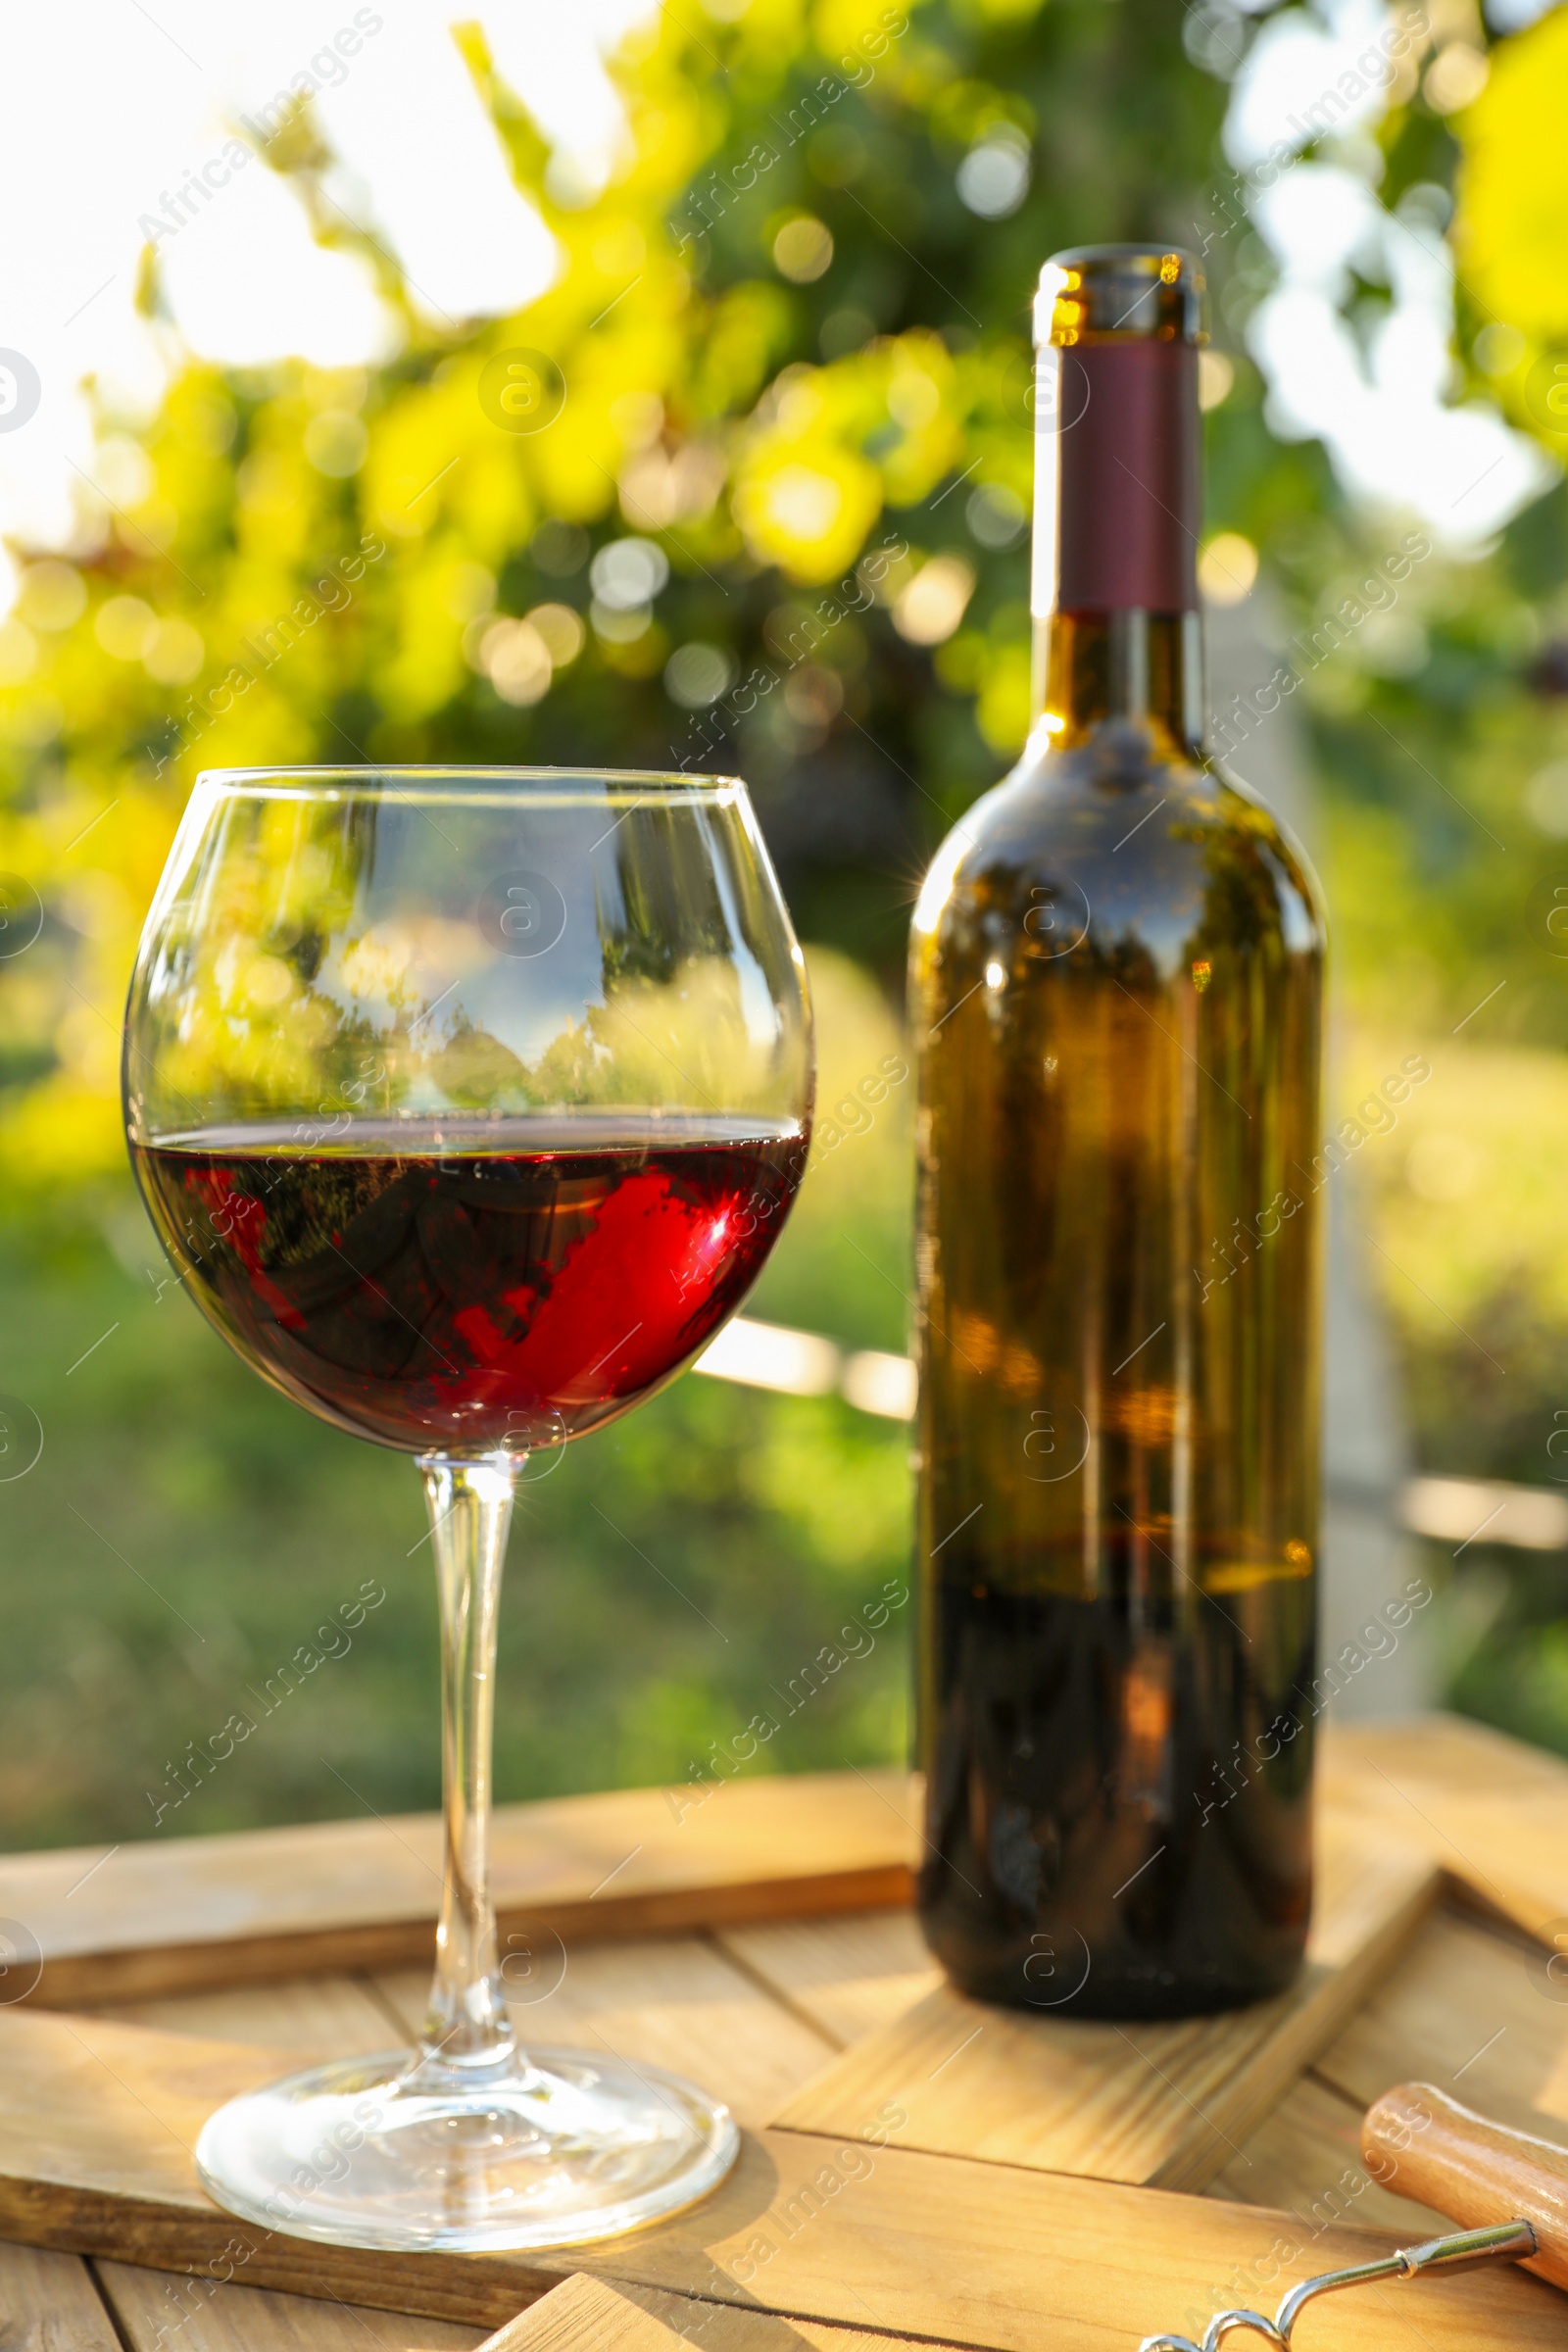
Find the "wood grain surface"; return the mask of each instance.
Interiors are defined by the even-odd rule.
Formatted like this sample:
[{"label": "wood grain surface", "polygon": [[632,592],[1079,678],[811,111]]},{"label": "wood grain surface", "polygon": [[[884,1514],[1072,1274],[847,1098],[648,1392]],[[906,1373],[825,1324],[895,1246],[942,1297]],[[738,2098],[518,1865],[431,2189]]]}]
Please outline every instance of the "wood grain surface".
[{"label": "wood grain surface", "polygon": [[1568,1763],[1478,1723],[1439,1714],[1388,1723],[1354,1723],[1336,1727],[1322,1744],[1318,1798],[1324,1810],[1371,1823],[1390,1844],[1427,1851],[1487,1906],[1534,1935],[1552,1922],[1568,1922]]},{"label": "wood grain surface", "polygon": [[[1259,2271],[1280,2236],[1290,2219],[1221,2202],[792,2132],[748,2134],[737,2171],[713,2198],[687,2214],[603,2248],[531,2257],[368,2254],[249,2229],[212,2207],[194,2180],[189,2148],[210,2107],[271,2067],[265,2052],[114,2023],[36,2012],[0,2016],[0,2230],[10,2237],[150,2267],[481,2326],[499,2326],[572,2272],[851,2328],[1021,2352],[1124,2352],[1154,2328],[1200,2322]],[[1477,2341],[1561,2348],[1563,2313],[1551,2290],[1516,2273],[1422,2283],[1419,2326],[1429,2352],[1472,2352]],[[1356,2311],[1348,2297],[1318,2322],[1318,2352],[1365,2352],[1388,2339],[1375,2295]],[[1332,2227],[1312,2246],[1312,2269],[1359,2259],[1388,2239]]]},{"label": "wood grain surface", "polygon": [[1204,2194],[1284,2209],[1298,2222],[1304,2254],[1328,2227],[1343,2225],[1390,2230],[1411,2243],[1451,2227],[1449,2218],[1392,2191],[1368,2174],[1358,2147],[1363,2108],[1310,2073],[1295,2085],[1242,2145]]},{"label": "wood grain surface", "polygon": [[942,1971],[928,1952],[911,1910],[854,1914],[840,1918],[764,1923],[721,1931],[718,1939],[725,1950],[775,1995],[841,2049],[903,2015],[942,1981]]},{"label": "wood grain surface", "polygon": [[[427,1958],[439,1889],[439,1826],[431,1814],[15,1856],[0,1860],[0,1915],[21,1923],[39,1948],[38,2000],[57,2006],[127,2001],[300,1974],[402,1967]],[[504,1933],[555,1933],[571,1940],[731,1926],[907,1905],[919,1837],[918,1787],[907,1775],[890,1771],[737,1780],[695,1799],[690,1789],[619,1791],[498,1809],[493,1869]],[[1324,1730],[1320,1787],[1325,1814],[1372,1824],[1388,1850],[1426,1853],[1529,1932],[1568,1916],[1568,1765],[1471,1723],[1438,1715],[1388,1726],[1355,1725]]]},{"label": "wood grain surface", "polygon": [[[1436,2217],[1367,2179],[1355,2146],[1362,2106],[1396,2082],[1418,2075],[1500,2119],[1568,2146],[1568,2010],[1528,1934],[1568,1920],[1568,1769],[1481,1727],[1434,1718],[1333,1732],[1324,1743],[1323,1813],[1343,1851],[1371,1857],[1330,1882],[1313,1961],[1361,1991],[1305,2073],[1323,2008],[1288,2035],[1277,2019],[1229,2074],[1210,2051],[1164,2070],[1230,2138],[1201,2200],[1035,2171],[1035,2158],[930,2154],[916,2147],[919,2093],[940,2099],[1007,2014],[980,2010],[981,2036],[943,2068],[960,2034],[938,2050],[886,2149],[858,2137],[886,2101],[848,2100],[831,2135],[793,2128],[805,2084],[864,2056],[938,1982],[906,1907],[918,1793],[896,1774],[732,1784],[695,1809],[657,1790],[508,1810],[501,1873],[515,2022],[526,2040],[610,2047],[694,2075],[754,2120],[782,2103],[792,2129],[757,2132],[721,2196],[672,2223],[588,2255],[388,2259],[248,2231],[211,2206],[193,2180],[189,2147],[211,2107],[287,2059],[394,2046],[416,2031],[436,1889],[434,1822],[352,1824],[0,1861],[0,1914],[22,1919],[44,1946],[43,2001],[93,2003],[95,2016],[0,2008],[0,2352],[466,2352],[498,2324],[506,2352],[654,2351],[689,2338],[713,2352],[878,2352],[902,2338],[1017,2352],[1127,2352],[1156,2327],[1200,2334],[1211,2311],[1241,2299],[1268,2310],[1295,2279],[1436,2227]],[[1312,2352],[1562,2345],[1565,2305],[1513,2272],[1335,2299],[1314,2309]],[[1436,1863],[1476,1910],[1430,1916],[1389,1967],[1404,1898],[1419,1912]],[[1008,2092],[1017,2109],[1040,2108],[1037,2036]],[[1129,2127],[1109,2100],[1083,2137],[1091,2155]],[[1162,2055],[1140,2028],[1133,2066],[1152,2083]]]},{"label": "wood grain surface", "polygon": [[[434,1814],[20,1855],[0,1860],[0,1915],[21,1924],[36,1945],[41,1966],[32,1998],[53,2007],[123,2000],[312,1972],[396,1967],[430,1959],[440,1888],[440,1830]],[[750,1779],[723,1784],[698,1802],[689,1789],[612,1792],[497,1809],[492,1842],[492,1879],[502,1933],[580,1939],[908,1904],[917,1833],[907,1775],[887,1771]]]},{"label": "wood grain surface", "polygon": [[212,2039],[232,2040],[311,2058],[370,2054],[399,2046],[413,2038],[422,2008],[422,1996],[410,2025],[382,1996],[371,1978],[341,1975],[293,1978],[247,1985],[162,1995],[143,2001],[100,2004],[91,2013],[118,2022],[167,2028]]},{"label": "wood grain surface", "polygon": [[85,2264],[66,2254],[8,2244],[0,2246],[0,2343],[6,2352],[122,2352],[114,2326]]},{"label": "wood grain surface", "polygon": [[1398,2080],[1427,2080],[1510,2125],[1568,2145],[1568,2003],[1550,1996],[1545,1952],[1463,1919],[1441,1913],[1399,1966],[1320,2057],[1317,2071],[1360,2109]]},{"label": "wood grain surface", "polygon": [[1105,2024],[1004,2010],[972,2001],[943,1984],[902,2019],[856,2043],[787,2103],[773,2119],[779,2128],[850,2133],[887,2103],[908,2115],[904,2143],[930,2151],[1165,2187],[1205,2186],[1387,1973],[1441,1892],[1442,1873],[1428,1855],[1403,1853],[1330,1818],[1319,1833],[1317,1909],[1307,1966],[1290,1993],[1224,2016],[1166,2024]]},{"label": "wood grain surface", "polygon": [[469,2352],[484,2339],[481,2328],[324,2299],[313,2299],[104,2261],[94,2266],[104,2297],[130,2352]]},{"label": "wood grain surface", "polygon": [[564,2282],[484,2342],[483,2352],[574,2352],[591,2345],[598,2352],[674,2352],[678,2345],[699,2343],[705,2352],[801,2352],[804,2346],[821,2352],[901,2352],[901,2339],[806,2321],[791,2321],[649,2289],[579,2277]]}]

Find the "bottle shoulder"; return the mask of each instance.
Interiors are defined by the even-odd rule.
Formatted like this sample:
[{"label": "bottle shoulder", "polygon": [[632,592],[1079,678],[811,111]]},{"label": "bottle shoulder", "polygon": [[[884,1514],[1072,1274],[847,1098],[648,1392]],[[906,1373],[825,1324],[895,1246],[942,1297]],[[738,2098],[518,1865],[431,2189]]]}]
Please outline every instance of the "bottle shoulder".
[{"label": "bottle shoulder", "polygon": [[1221,900],[1234,919],[1283,933],[1288,949],[1320,953],[1327,935],[1322,891],[1301,844],[1254,791],[1216,762],[1117,755],[1117,746],[1091,745],[1064,752],[1029,750],[1011,773],[974,804],[949,834],[932,864],[914,915],[914,951],[970,930],[976,915],[1022,922],[1044,890],[1080,907],[1087,932],[1187,932],[1213,916]]}]

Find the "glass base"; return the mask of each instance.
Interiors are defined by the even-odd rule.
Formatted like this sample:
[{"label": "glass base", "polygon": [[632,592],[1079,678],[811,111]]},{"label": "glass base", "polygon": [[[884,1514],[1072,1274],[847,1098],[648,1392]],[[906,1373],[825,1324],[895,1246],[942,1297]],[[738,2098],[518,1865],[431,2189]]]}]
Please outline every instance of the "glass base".
[{"label": "glass base", "polygon": [[675,2076],[614,2058],[546,2050],[472,2077],[403,2052],[320,2066],[234,2099],[210,2118],[197,2140],[196,2167],[209,2195],[233,2214],[290,2235],[360,2248],[489,2250],[565,2246],[611,2237],[690,2205],[718,2185],[736,2161],[740,2135],[727,2108]]}]

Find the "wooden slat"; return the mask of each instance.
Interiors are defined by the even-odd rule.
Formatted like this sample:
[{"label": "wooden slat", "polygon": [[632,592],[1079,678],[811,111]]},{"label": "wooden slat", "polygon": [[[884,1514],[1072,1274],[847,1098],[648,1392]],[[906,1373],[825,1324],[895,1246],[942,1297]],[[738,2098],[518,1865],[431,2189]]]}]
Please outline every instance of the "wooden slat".
[{"label": "wooden slat", "polygon": [[369,2054],[397,2047],[406,2037],[397,2016],[377,1996],[367,1980],[342,1975],[302,1978],[217,1990],[170,1994],[139,2002],[99,2006],[94,2013],[107,2019],[321,2058]]},{"label": "wooden slat", "polygon": [[[0,2231],[178,2270],[233,2267],[249,2284],[199,2293],[214,2352],[235,2352],[265,2305],[279,2352],[343,2352],[367,2322],[344,2306],[413,2307],[428,2319],[375,2343],[418,2352],[418,2326],[447,2321],[452,2352],[555,2286],[553,2327],[569,2319],[558,2282],[576,2272],[616,2292],[559,2345],[619,2340],[607,2328],[659,2328],[630,2345],[767,2327],[755,2352],[805,2342],[837,2352],[886,2333],[1018,2352],[1109,2352],[1158,2326],[1200,2333],[1210,2310],[1241,2298],[1268,2309],[1290,2280],[1388,2242],[1339,2222],[1387,2223],[1407,2239],[1428,2218],[1355,2175],[1358,2104],[1395,2080],[1424,2074],[1505,2118],[1568,2142],[1568,2010],[1546,1996],[1543,1955],[1467,1922],[1435,1922],[1360,2017],[1344,2023],[1447,1868],[1482,1901],[1531,1927],[1568,1915],[1568,1771],[1499,1737],[1440,1719],[1386,1732],[1355,1727],[1326,1743],[1326,1822],[1359,1822],[1329,1878],[1308,1994],[1296,2013],[1174,2028],[1176,2050],[1133,2030],[1152,2094],[1076,2115],[1057,2059],[1045,2075],[1046,2137],[1079,2134],[1075,2160],[1168,2139],[1153,2168],[1113,2178],[1188,2183],[1224,2174],[1201,2202],[1042,2171],[1042,2079],[999,2042],[1020,2027],[1032,2051],[1063,2023],[977,2009],[978,2041],[954,2034],[907,2096],[900,2146],[868,2149],[858,2138],[893,2094],[802,2127],[794,2090],[831,2047],[880,2027],[931,1972],[908,1914],[843,1915],[906,1891],[914,1811],[903,1775],[732,1784],[683,1819],[660,1791],[515,1810],[506,1933],[522,1936],[542,1978],[562,1937],[565,1981],[517,2011],[526,2037],[620,2048],[695,2075],[755,2119],[782,2095],[790,2128],[750,2137],[740,2172],[708,2206],[596,2254],[492,2258],[368,2256],[247,2230],[211,2207],[193,2181],[188,2148],[214,2103],[279,2069],[278,2051],[386,2047],[422,2007],[423,1978],[321,1976],[236,1994],[222,1984],[420,1952],[435,1901],[433,1823],[373,1825],[403,1858],[369,1850],[361,1824],[0,1864],[0,1912],[42,1921],[51,2001],[78,1975],[98,2002],[125,1995],[107,2019],[0,2012]],[[1561,2341],[1561,2309],[1538,2283],[1511,2274],[1409,2290],[1340,2300],[1313,2313],[1314,2348],[1367,2347],[1417,2327],[1430,2352]],[[1012,2106],[1023,2156],[959,2079],[989,2041],[996,2109]],[[958,2088],[980,2131],[944,2155],[940,2110]],[[1255,2047],[1193,2052],[1186,2035],[1266,2027]],[[132,2352],[169,2352],[166,2304],[150,2335],[120,2322]],[[56,1910],[21,1908],[12,1874],[26,1871]],[[1322,2079],[1294,2080],[1326,2031]],[[422,1874],[426,1916],[397,1909]],[[835,1809],[841,1794],[862,1809],[847,1829]],[[825,1919],[781,1917],[820,1902]]]},{"label": "wooden slat", "polygon": [[[143,1999],[173,1991],[329,1970],[402,1967],[428,1955],[438,1890],[439,1830],[433,1814],[28,1855],[0,1860],[0,1914],[24,1922],[44,1955],[36,1998],[55,2005]],[[495,1881],[504,1929],[579,1937],[648,1934],[907,1904],[918,1838],[917,1790],[906,1775],[889,1772],[738,1780],[694,1804],[687,1791],[636,1790],[502,1808],[496,1818]],[[1346,1726],[1323,1738],[1324,1810],[1375,1823],[1389,1843],[1432,1854],[1528,1929],[1568,1914],[1568,1766],[1472,1724],[1439,1716],[1392,1727]]]},{"label": "wooden slat", "polygon": [[[534,2256],[407,2255],[322,2246],[248,2228],[215,2209],[196,2186],[188,2149],[212,2105],[271,2070],[267,2054],[91,2019],[0,2011],[0,2233],[68,2251],[90,2250],[156,2269],[242,2275],[248,2283],[496,2328],[573,2271],[803,2320],[1013,2352],[1122,2352],[1158,2328],[1200,2328],[1276,2223],[1259,2209],[791,2132],[748,2135],[737,2170],[709,2202],[602,2248]],[[1562,2305],[1550,2288],[1516,2272],[1425,2282],[1416,2290],[1425,2352],[1474,2352],[1478,2343],[1507,2343],[1517,2352],[1562,2352]],[[1314,2352],[1386,2352],[1389,2316],[1376,2295],[1339,2298],[1315,2319]],[[1348,2265],[1393,2242],[1384,2234],[1329,2230],[1313,2247],[1314,2266]]]},{"label": "wooden slat", "polygon": [[[131,1999],[302,1973],[401,1966],[429,1959],[439,1895],[440,1831],[434,1814],[13,1856],[0,1862],[0,1915],[23,1922],[42,1952],[42,1973],[33,1998],[52,2006]],[[646,1788],[500,1808],[493,1823],[492,1875],[502,1933],[553,1932],[569,1939],[687,1930],[741,1921],[907,1904],[916,1839],[907,1775],[889,1771],[746,1779],[725,1784],[697,1805],[686,1792]]]},{"label": "wooden slat", "polygon": [[1290,2211],[1306,2231],[1303,2244],[1334,2223],[1392,2230],[1408,2242],[1453,2226],[1447,2219],[1390,2191],[1368,2177],[1359,2155],[1359,2130],[1363,2108],[1310,2073],[1298,2083],[1250,2136],[1204,2193]]},{"label": "wooden slat", "polygon": [[468,2352],[483,2339],[481,2331],[471,2327],[204,2279],[170,2275],[105,2261],[96,2267],[105,2292],[130,2352]]},{"label": "wooden slat", "polygon": [[1531,1933],[1568,1917],[1568,1763],[1479,1724],[1452,1716],[1438,1715],[1396,1722],[1341,1725],[1324,1743],[1319,1794],[1326,1807],[1373,1825],[1391,1841],[1429,1852],[1483,1902]]},{"label": "wooden slat", "polygon": [[902,2143],[930,2151],[1168,2187],[1202,2187],[1382,1978],[1439,1895],[1442,1874],[1424,1855],[1402,1855],[1329,1825],[1319,1837],[1319,1896],[1308,1961],[1295,1989],[1281,1997],[1222,2016],[1163,2025],[1119,2025],[1053,2018],[975,2003],[944,1984],[905,2018],[849,2049],[773,2119],[782,2129],[850,2133],[879,2111],[901,2111],[909,2119]]},{"label": "wooden slat", "polygon": [[122,2352],[114,2329],[86,2264],[76,2256],[18,2245],[0,2245],[0,2347],[5,2352]]},{"label": "wooden slat", "polygon": [[1360,2108],[1401,2080],[1427,2081],[1495,2119],[1568,2146],[1568,2003],[1548,1996],[1544,1955],[1470,1921],[1444,1915],[1434,1919],[1404,1961],[1318,2060],[1318,2071]]},{"label": "wooden slat", "polygon": [[[599,1944],[536,1947],[529,1960],[544,1998],[512,2002],[513,2023],[522,2045],[607,2051],[686,2074],[728,2104],[742,2123],[759,2124],[821,2068],[835,2044],[782,2005],[708,1939],[686,1936]],[[411,1973],[376,1980],[389,2004],[416,2030],[428,1986],[424,1976]]]},{"label": "wooden slat", "polygon": [[940,1982],[942,1973],[925,1946],[911,1911],[885,1911],[829,1919],[769,1923],[721,1931],[716,1940],[782,1999],[841,2048],[900,2017]]},{"label": "wooden slat", "polygon": [[820,2352],[906,2352],[906,2340],[807,2321],[790,2321],[646,2288],[578,2277],[562,2284],[485,2341],[484,2352],[674,2352],[675,2346],[699,2343],[705,2352],[801,2352],[801,2346],[820,2347]]}]

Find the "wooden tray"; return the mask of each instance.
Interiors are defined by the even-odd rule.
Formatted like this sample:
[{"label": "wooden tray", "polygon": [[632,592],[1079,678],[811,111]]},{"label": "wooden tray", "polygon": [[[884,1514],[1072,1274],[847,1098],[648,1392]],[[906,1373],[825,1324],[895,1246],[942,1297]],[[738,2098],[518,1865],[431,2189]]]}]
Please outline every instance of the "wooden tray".
[{"label": "wooden tray", "polygon": [[[716,2196],[688,2215],[584,2254],[508,2257],[358,2255],[248,2229],[213,2208],[195,2182],[190,2147],[215,2104],[303,2056],[384,2049],[415,2029],[434,1910],[435,1823],[424,1819],[180,1841],[0,1862],[0,1898],[31,1995],[0,2009],[0,2328],[4,2352],[463,2352],[495,2328],[505,2352],[703,2344],[710,2352],[853,2352],[901,2340],[1030,2352],[1130,2352],[1156,2328],[1197,2333],[1225,2303],[1272,2304],[1289,2283],[1434,2226],[1364,2177],[1354,2150],[1360,2107],[1397,2078],[1421,2076],[1568,2145],[1568,2007],[1552,1998],[1540,1931],[1568,1918],[1568,1768],[1472,1725],[1432,1717],[1326,1740],[1319,1907],[1308,1970],[1291,1995],[1224,2019],[1136,2030],[1021,2016],[962,2001],[937,1979],[905,1907],[918,1836],[914,1792],[901,1775],[853,1774],[729,1784],[698,1807],[653,1790],[508,1810],[497,1851],[504,1919],[537,1966],[517,2020],[523,2034],[675,2066],[729,2100],[747,2132],[740,2167]],[[1313,2311],[1311,2352],[1453,2352],[1568,2342],[1568,2304],[1522,2272],[1503,2272],[1337,2298]]]}]

